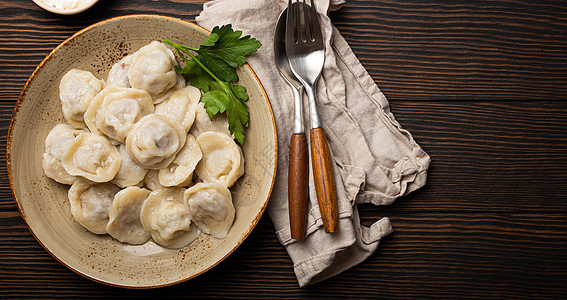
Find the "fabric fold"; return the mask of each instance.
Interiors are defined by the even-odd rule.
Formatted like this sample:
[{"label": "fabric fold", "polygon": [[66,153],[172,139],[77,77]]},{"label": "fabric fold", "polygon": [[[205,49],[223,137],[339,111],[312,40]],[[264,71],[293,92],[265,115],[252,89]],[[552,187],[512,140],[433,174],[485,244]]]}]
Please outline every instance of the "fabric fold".
[{"label": "fabric fold", "polygon": [[[259,78],[270,100],[277,126],[279,157],[276,181],[268,207],[268,213],[275,227],[277,237],[290,256],[300,286],[314,283],[338,274],[363,261],[376,250],[382,238],[393,231],[389,218],[382,218],[368,227],[361,225],[357,205],[361,203],[371,203],[375,205],[387,205],[425,184],[430,158],[419,146],[408,131],[402,128],[390,111],[388,101],[354,54],[327,15],[328,10],[339,8],[344,1],[338,0],[315,0],[326,42],[325,65],[317,86],[318,108],[328,140],[331,152],[337,190],[339,218],[339,233],[328,234],[324,231],[313,182],[313,175],[310,169],[308,219],[307,238],[300,240],[291,239],[289,220],[287,189],[288,163],[293,111],[292,91],[280,76],[275,65],[273,51],[273,34],[277,18],[287,4],[287,0],[214,0],[204,4],[203,11],[195,20],[202,26],[208,29],[229,23],[236,29],[259,40],[263,44],[259,51],[248,56],[248,62]],[[304,123],[309,125],[307,101],[304,101],[305,118]]]}]

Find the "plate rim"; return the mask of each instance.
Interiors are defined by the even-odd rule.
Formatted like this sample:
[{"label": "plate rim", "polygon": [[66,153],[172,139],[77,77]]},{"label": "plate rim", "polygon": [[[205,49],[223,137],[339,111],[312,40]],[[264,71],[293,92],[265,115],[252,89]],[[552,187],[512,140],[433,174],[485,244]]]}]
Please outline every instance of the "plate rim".
[{"label": "plate rim", "polygon": [[204,269],[188,277],[166,283],[153,285],[129,285],[106,281],[91,275],[83,273],[64,262],[45,246],[32,229],[15,191],[15,186],[12,171],[12,158],[11,151],[13,135],[13,128],[17,121],[17,116],[29,86],[34,80],[36,75],[39,71],[51,58],[60,49],[72,40],[97,26],[107,23],[119,21],[125,19],[147,18],[164,19],[171,21],[184,23],[204,32],[209,35],[211,32],[203,27],[194,23],[174,17],[156,14],[129,14],[110,18],[94,23],[78,31],[63,41],[47,54],[34,70],[26,82],[21,91],[12,113],[7,135],[6,150],[6,163],[10,189],[18,210],[28,229],[36,241],[54,258],[60,263],[77,274],[96,282],[111,286],[132,289],[147,289],[165,287],[177,284],[194,278],[208,271],[223,261],[235,251],[246,239],[257,225],[264,214],[272,194],[276,178],[278,158],[278,140],[276,122],[270,102],[266,92],[261,82],[253,70],[248,63],[242,65],[249,70],[259,86],[268,109],[271,122],[274,139],[274,159],[273,174],[269,190],[261,208],[252,221],[248,229],[237,242],[223,257]]}]

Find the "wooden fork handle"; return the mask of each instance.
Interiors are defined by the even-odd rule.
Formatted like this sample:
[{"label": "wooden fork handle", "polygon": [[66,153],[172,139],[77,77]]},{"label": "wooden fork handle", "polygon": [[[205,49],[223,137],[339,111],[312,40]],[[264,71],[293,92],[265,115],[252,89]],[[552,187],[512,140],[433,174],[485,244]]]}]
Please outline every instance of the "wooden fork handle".
[{"label": "wooden fork handle", "polygon": [[311,156],[312,160],[313,174],[318,202],[320,209],[325,230],[327,233],[336,232],[338,231],[338,215],[336,191],[334,176],[330,154],[325,133],[323,128],[313,128],[310,132]]},{"label": "wooden fork handle", "polygon": [[304,133],[299,134],[292,134],[291,138],[290,147],[288,186],[289,215],[290,219],[291,237],[294,239],[301,239],[305,238],[306,232],[308,197],[308,183],[309,179],[308,160],[308,153],[306,137]]}]

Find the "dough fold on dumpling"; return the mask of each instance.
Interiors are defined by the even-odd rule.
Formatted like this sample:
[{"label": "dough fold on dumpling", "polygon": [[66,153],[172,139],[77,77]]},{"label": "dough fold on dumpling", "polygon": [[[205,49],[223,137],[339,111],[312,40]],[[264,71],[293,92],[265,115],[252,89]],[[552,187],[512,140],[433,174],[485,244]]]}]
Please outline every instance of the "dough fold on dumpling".
[{"label": "dough fold on dumpling", "polygon": [[192,86],[186,86],[184,88],[174,91],[169,98],[155,106],[155,113],[161,115],[168,117],[178,123],[182,124],[188,133],[195,119],[196,109],[198,103],[201,97],[201,93],[200,90]]},{"label": "dough fold on dumpling", "polygon": [[127,55],[121,59],[121,60],[114,64],[110,70],[106,81],[107,85],[114,85],[123,87],[127,88],[131,87],[128,77],[128,72],[133,59],[133,55]]},{"label": "dough fold on dumpling", "polygon": [[191,221],[188,209],[184,203],[184,188],[168,188],[166,189],[151,192],[142,207],[140,219],[145,230],[150,233],[155,242],[165,247],[172,248],[182,248],[194,241],[200,235],[200,230]]},{"label": "dough fold on dumpling", "polygon": [[228,126],[228,119],[226,114],[218,114],[214,116],[212,120],[211,120],[204,107],[204,103],[200,102],[196,105],[196,112],[195,119],[191,128],[190,132],[194,137],[198,137],[202,133],[210,131],[214,131],[223,133],[227,135],[231,135]]},{"label": "dough fold on dumpling", "polygon": [[132,62],[128,71],[128,76],[129,82],[132,87],[144,90],[150,94],[154,100],[154,103],[158,103],[164,100],[169,94],[172,88],[178,84],[178,80],[183,80],[182,86],[185,86],[185,80],[180,76],[178,76],[175,70],[176,61],[173,52],[162,43],[154,41],[149,44],[140,48],[137,52],[133,54]]},{"label": "dough fold on dumpling", "polygon": [[78,179],[71,187],[68,192],[68,196],[71,206],[71,213],[78,223],[90,231],[96,234],[103,234],[107,233],[106,228],[109,218],[109,211],[116,194],[120,189],[112,183],[104,183],[91,185],[86,181],[82,179]]},{"label": "dough fold on dumpling", "polygon": [[143,186],[152,191],[156,191],[168,188],[164,186],[159,182],[159,170],[149,170],[145,177],[143,182]]},{"label": "dough fold on dumpling", "polygon": [[66,124],[59,124],[52,128],[45,140],[45,151],[43,155],[42,165],[45,175],[62,184],[71,184],[76,180],[75,176],[69,174],[62,166],[62,157],[64,152],[68,149],[75,139],[82,131],[76,129],[70,125]]},{"label": "dough fold on dumpling", "polygon": [[225,186],[215,183],[199,183],[185,191],[184,199],[190,213],[191,220],[204,232],[216,238],[223,239],[227,236],[234,220],[235,214],[235,209],[232,202],[232,197],[230,191]]},{"label": "dough fold on dumpling", "polygon": [[142,244],[150,239],[151,235],[143,229],[140,219],[141,209],[145,200],[149,196],[150,191],[146,189],[135,187],[129,187],[118,192],[115,196],[109,211],[109,220],[106,229],[111,236],[121,242],[131,244]]},{"label": "dough fold on dumpling", "polygon": [[120,144],[117,148],[118,148],[121,158],[121,166],[118,172],[112,180],[113,183],[122,188],[141,185],[148,171],[148,170],[137,164],[129,155],[124,144]]},{"label": "dough fold on dumpling", "polygon": [[64,168],[70,175],[81,176],[94,182],[107,182],[112,180],[119,171],[121,164],[121,158],[118,151],[105,137],[89,132],[82,132],[76,137],[62,156],[62,164]]},{"label": "dough fold on dumpling", "polygon": [[60,93],[59,93],[63,114],[65,118],[70,124],[76,128],[84,128],[83,116],[90,102],[96,94],[102,90],[104,86],[104,81],[98,79],[90,72],[77,69],[71,69],[61,79],[59,87]]},{"label": "dough fold on dumpling", "polygon": [[179,152],[171,164],[164,168],[159,170],[158,176],[160,184],[167,187],[178,186],[187,186],[191,183],[194,171],[196,166],[202,157],[202,153],[196,139],[188,133],[184,147]]},{"label": "dough fold on dumpling", "polygon": [[126,139],[126,148],[130,156],[141,166],[148,169],[160,169],[169,165],[175,158],[175,156],[185,144],[186,137],[186,133],[183,127],[169,118],[155,114],[149,114],[138,121],[131,129]]},{"label": "dough fold on dumpling", "polygon": [[127,135],[133,125],[144,116],[148,114],[153,113],[154,109],[153,101],[150,95],[142,90],[109,85],[94,97],[84,115],[86,125],[92,133],[103,134],[116,143],[124,143]]},{"label": "dough fold on dumpling", "polygon": [[197,166],[195,171],[198,177],[208,182],[213,182],[218,183],[226,187],[231,187],[238,178],[244,174],[244,157],[241,149],[236,143],[231,136],[218,132],[203,132],[196,139],[202,151],[203,157]]}]

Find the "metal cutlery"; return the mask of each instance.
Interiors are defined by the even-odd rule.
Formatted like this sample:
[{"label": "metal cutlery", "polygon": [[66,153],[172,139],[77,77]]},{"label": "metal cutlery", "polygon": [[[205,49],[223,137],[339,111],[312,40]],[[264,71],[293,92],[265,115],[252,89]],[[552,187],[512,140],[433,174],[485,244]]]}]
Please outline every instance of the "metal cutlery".
[{"label": "metal cutlery", "polygon": [[316,84],[323,68],[325,57],[325,47],[317,12],[313,0],[310,0],[310,5],[306,4],[304,0],[296,2],[288,1],[285,47],[291,70],[304,87],[309,99],[309,111],[311,127],[310,132],[310,145],[313,173],[318,202],[326,232],[338,232],[338,215],[335,182],[326,136],[318,113],[316,101]]},{"label": "metal cutlery", "polygon": [[285,30],[287,15],[287,9],[284,9],[281,13],[276,24],[274,35],[274,55],[276,64],[280,74],[291,88],[294,96],[294,109],[293,126],[290,144],[289,169],[288,182],[288,197],[291,237],[295,239],[301,239],[305,237],[306,233],[307,212],[308,200],[308,154],[307,143],[303,123],[303,113],[301,97],[303,89],[303,85],[297,79],[290,69],[289,63],[285,47]]}]

